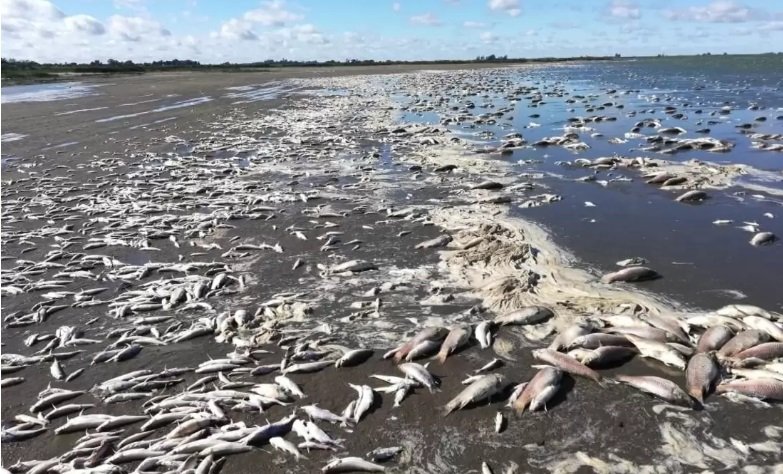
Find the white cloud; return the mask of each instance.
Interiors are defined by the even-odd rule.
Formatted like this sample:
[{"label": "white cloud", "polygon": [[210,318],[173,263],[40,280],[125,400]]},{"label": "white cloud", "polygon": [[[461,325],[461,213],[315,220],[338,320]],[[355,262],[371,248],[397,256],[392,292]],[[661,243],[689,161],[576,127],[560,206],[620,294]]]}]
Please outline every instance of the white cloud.
[{"label": "white cloud", "polygon": [[762,32],[779,31],[783,31],[783,21],[769,21],[765,22],[758,26],[757,30]]},{"label": "white cloud", "polygon": [[153,37],[169,36],[172,34],[156,21],[140,17],[133,17],[118,15],[114,15],[109,18],[108,24],[110,34],[120,38],[125,41],[136,42]]},{"label": "white cloud", "polygon": [[399,12],[401,8],[401,4],[398,2],[394,2],[392,5],[392,10],[396,12]]},{"label": "white cloud", "polygon": [[294,38],[303,43],[313,45],[329,44],[330,41],[312,24],[302,24],[304,25],[299,25],[292,28]]},{"label": "white cloud", "polygon": [[284,26],[289,23],[297,21],[303,18],[302,15],[297,14],[287,10],[283,1],[279,0],[264,2],[262,7],[254,10],[247,11],[244,15],[244,19],[251,22],[258,23],[264,26],[274,26],[279,27]]},{"label": "white cloud", "polygon": [[675,20],[705,22],[722,23],[735,23],[748,21],[753,19],[753,11],[749,8],[743,5],[730,0],[718,0],[703,6],[694,6],[683,9],[669,10],[664,13],[667,18]]},{"label": "white cloud", "polygon": [[613,0],[609,7],[609,14],[613,17],[627,19],[638,19],[640,16],[640,11],[637,5],[628,0]]},{"label": "white cloud", "polygon": [[504,12],[513,17],[515,17],[521,14],[520,4],[519,0],[488,0],[488,7],[493,11],[499,11]]},{"label": "white cloud", "polygon": [[465,21],[462,25],[466,28],[484,28],[487,26],[486,23],[474,21]]},{"label": "white cloud", "polygon": [[103,24],[93,17],[88,15],[80,14],[79,15],[67,16],[64,20],[66,27],[75,32],[81,32],[90,35],[100,35],[105,33],[105,28]]},{"label": "white cloud", "polygon": [[436,16],[431,13],[426,13],[424,14],[410,17],[410,22],[415,25],[430,26],[440,26],[441,22]]},{"label": "white cloud", "polygon": [[65,14],[54,6],[51,2],[44,0],[3,0],[0,4],[0,15],[4,20],[11,19],[21,19],[31,21],[38,21],[55,20],[63,18]]},{"label": "white cloud", "polygon": [[259,39],[249,22],[244,21],[233,18],[221,24],[220,30],[212,36],[230,40],[257,40]]},{"label": "white cloud", "polygon": [[480,40],[485,44],[493,44],[498,42],[499,38],[499,37],[491,32],[486,32],[480,33]]}]

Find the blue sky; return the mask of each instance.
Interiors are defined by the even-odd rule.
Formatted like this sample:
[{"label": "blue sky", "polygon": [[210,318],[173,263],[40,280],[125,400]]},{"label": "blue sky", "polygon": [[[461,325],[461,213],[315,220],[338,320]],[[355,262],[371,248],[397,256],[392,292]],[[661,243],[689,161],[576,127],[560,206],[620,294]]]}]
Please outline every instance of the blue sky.
[{"label": "blue sky", "polygon": [[527,57],[601,55],[620,53],[624,55],[681,54],[706,52],[757,53],[783,49],[783,0],[299,0],[0,0],[3,57],[59,62],[114,58],[119,60],[194,59],[207,63],[254,61],[266,59],[459,59],[491,54]]}]

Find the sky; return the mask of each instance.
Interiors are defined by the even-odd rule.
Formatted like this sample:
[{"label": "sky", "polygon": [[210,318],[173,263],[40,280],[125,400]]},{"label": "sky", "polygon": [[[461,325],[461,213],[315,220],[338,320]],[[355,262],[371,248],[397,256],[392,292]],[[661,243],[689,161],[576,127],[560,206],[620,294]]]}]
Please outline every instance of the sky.
[{"label": "sky", "polygon": [[587,55],[636,55],[712,53],[757,53],[783,50],[783,0],[303,0],[0,0],[1,48],[3,58],[27,59],[43,62],[84,62],[113,59],[139,62],[163,59],[193,59],[204,63],[249,62],[270,59],[311,60],[348,59],[405,60],[468,59],[491,54],[513,57],[567,57]]}]

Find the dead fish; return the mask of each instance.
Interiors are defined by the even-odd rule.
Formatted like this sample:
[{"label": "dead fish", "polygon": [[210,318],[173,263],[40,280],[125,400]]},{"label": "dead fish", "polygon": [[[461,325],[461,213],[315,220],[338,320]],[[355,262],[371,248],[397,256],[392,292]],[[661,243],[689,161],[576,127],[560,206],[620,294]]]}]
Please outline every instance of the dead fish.
[{"label": "dead fish", "polygon": [[10,427],[6,428],[5,425],[2,429],[2,443],[22,441],[35,437],[47,431],[46,427],[31,429],[24,429],[21,427]]},{"label": "dead fish", "polygon": [[342,367],[348,367],[357,365],[365,361],[371,357],[374,351],[371,349],[356,349],[345,353],[342,357],[335,362],[335,367],[339,368]]},{"label": "dead fish", "polygon": [[474,336],[482,349],[486,349],[492,345],[492,336],[491,329],[492,331],[493,321],[483,321],[477,325],[475,329]]},{"label": "dead fish", "polygon": [[303,411],[313,420],[319,420],[326,421],[332,423],[340,423],[342,424],[346,422],[346,417],[337,415],[325,409],[323,409],[314,404],[312,405],[304,406],[300,408]]},{"label": "dead fish", "polygon": [[676,176],[672,174],[667,172],[660,172],[658,173],[651,174],[644,176],[647,180],[646,183],[651,184],[659,184],[664,182]]},{"label": "dead fish", "polygon": [[523,382],[515,386],[512,392],[507,401],[506,407],[512,407],[514,403],[520,396],[523,392],[526,386],[527,386],[527,382]]},{"label": "dead fish", "polygon": [[403,447],[391,447],[387,448],[377,448],[372,451],[368,453],[366,457],[370,459],[373,462],[384,462],[390,460],[398,454],[403,451]]},{"label": "dead fish", "polygon": [[50,372],[53,378],[57,380],[62,380],[65,378],[65,374],[59,361],[59,360],[55,359],[52,363],[50,367]]},{"label": "dead fish", "polygon": [[690,397],[676,384],[670,380],[655,376],[640,376],[619,375],[615,376],[617,381],[627,384],[633,387],[662,399],[671,403],[688,407],[692,407],[693,403]]},{"label": "dead fish", "polygon": [[292,443],[288,441],[281,437],[271,437],[268,442],[277,450],[283,451],[293,455],[297,460],[304,457],[299,451],[297,447]]},{"label": "dead fish", "polygon": [[725,344],[727,342],[733,338],[735,334],[729,327],[721,325],[709,327],[700,337],[698,341],[696,351],[699,353],[714,351],[721,349]]},{"label": "dead fish", "polygon": [[332,473],[353,472],[384,472],[386,467],[370,462],[358,457],[346,457],[344,458],[336,459],[331,461],[321,469],[322,472],[328,474]]},{"label": "dead fish", "polygon": [[591,333],[574,338],[567,348],[570,349],[577,347],[589,349],[596,349],[603,346],[634,346],[625,335],[601,333]]},{"label": "dead fish", "polygon": [[502,360],[498,358],[495,358],[483,366],[475,370],[474,373],[479,374],[493,370],[500,367],[504,364]]},{"label": "dead fish", "polygon": [[[512,406],[518,415],[523,413],[526,408],[530,407],[531,412],[535,408],[545,407],[548,400],[552,398],[559,388],[563,372],[553,367],[546,367],[538,371],[535,376],[527,383],[518,398],[513,402]],[[535,400],[535,405],[532,404]]]},{"label": "dead fish", "polygon": [[637,266],[641,266],[647,263],[647,259],[640,257],[634,257],[626,259],[616,262],[616,265],[622,267]]},{"label": "dead fish", "polygon": [[395,362],[398,363],[404,359],[413,348],[419,345],[422,341],[430,340],[438,342],[443,340],[447,335],[448,331],[444,328],[440,327],[427,327],[420,331],[413,337],[396,351],[394,357]]},{"label": "dead fish", "polygon": [[468,342],[472,333],[468,328],[457,326],[452,328],[441,346],[440,351],[437,356],[438,361],[443,364],[448,356],[458,350]]},{"label": "dead fish", "polygon": [[48,412],[44,416],[44,420],[53,420],[62,416],[69,415],[72,413],[81,412],[95,407],[95,405],[88,403],[83,403],[79,404],[62,405]]},{"label": "dead fish", "polygon": [[731,357],[747,349],[769,340],[769,335],[765,332],[754,329],[741,331],[718,350],[718,355],[724,357]]},{"label": "dead fish", "polygon": [[356,386],[358,385],[350,384],[348,385],[358,393],[359,397],[356,402],[353,414],[353,419],[354,423],[358,423],[367,412],[371,409],[374,404],[375,398],[375,393],[372,388],[366,385]]},{"label": "dead fish", "polygon": [[40,399],[30,408],[30,412],[35,413],[42,411],[55,405],[58,403],[77,397],[85,393],[84,391],[76,391],[62,390],[50,394]]},{"label": "dead fish", "polygon": [[660,278],[660,274],[649,268],[642,266],[636,266],[632,267],[628,267],[612,273],[603,276],[601,280],[605,283],[624,282],[646,281]]},{"label": "dead fish", "polygon": [[415,383],[401,383],[397,388],[394,393],[393,407],[395,408],[400,406],[402,402],[412,389]]},{"label": "dead fish", "polygon": [[441,342],[432,340],[424,340],[411,349],[406,356],[405,360],[409,362],[422,357],[433,354],[436,351],[441,347]]},{"label": "dead fish", "polygon": [[684,183],[688,181],[686,177],[672,177],[661,184],[661,187],[676,186]]},{"label": "dead fish", "polygon": [[428,370],[422,365],[412,362],[399,364],[398,368],[408,377],[420,383],[432,392],[434,391],[438,384],[436,380]]},{"label": "dead fish", "polygon": [[686,362],[684,356],[670,345],[660,342],[635,337],[629,335],[628,338],[636,347],[642,357],[651,358],[658,360],[665,364],[684,370],[686,367]]},{"label": "dead fish", "polygon": [[750,244],[755,246],[766,245],[773,243],[777,239],[774,233],[770,232],[760,232],[755,234],[750,241]]},{"label": "dead fish", "polygon": [[678,202],[697,202],[702,201],[708,198],[708,196],[706,192],[699,190],[690,190],[678,196],[675,200]]},{"label": "dead fish", "polygon": [[577,323],[568,327],[557,335],[549,347],[551,350],[560,350],[568,348],[576,338],[589,334],[594,331],[593,325],[586,323]]},{"label": "dead fish", "polygon": [[654,327],[665,331],[681,343],[690,345],[692,343],[684,330],[679,319],[673,317],[661,315],[648,314],[640,317],[646,322]]},{"label": "dead fish", "polygon": [[433,239],[422,242],[416,245],[414,249],[421,249],[438,248],[447,246],[453,239],[450,235],[445,234],[440,236]]},{"label": "dead fish", "polygon": [[377,265],[370,262],[359,260],[352,260],[336,265],[329,268],[329,273],[341,273],[345,272],[352,273],[358,273],[370,270],[374,270],[378,268]]},{"label": "dead fish", "polygon": [[686,370],[686,386],[688,394],[703,404],[705,396],[710,393],[720,374],[720,368],[712,353],[698,353],[689,360]]},{"label": "dead fish", "polygon": [[299,398],[305,398],[306,396],[299,386],[292,380],[284,375],[280,375],[275,377],[274,381],[284,389],[293,395]]},{"label": "dead fish", "polygon": [[15,377],[11,378],[3,378],[1,382],[0,381],[0,386],[1,388],[5,388],[17,385],[22,383],[26,380],[25,379],[24,377]]},{"label": "dead fish", "polygon": [[461,392],[446,405],[444,415],[447,415],[453,411],[461,409],[471,403],[483,400],[491,397],[503,389],[505,385],[505,378],[499,374],[483,375],[477,380],[472,383]]},{"label": "dead fish", "polygon": [[734,355],[735,358],[740,359],[755,359],[769,361],[778,358],[783,358],[783,342],[768,342],[766,343],[762,343],[742,351]]},{"label": "dead fish", "polygon": [[287,367],[281,371],[283,375],[291,373],[310,373],[319,371],[325,368],[334,364],[334,360],[324,360],[322,361],[318,361],[305,363],[295,364]]},{"label": "dead fish", "polygon": [[742,321],[750,328],[760,330],[767,333],[771,338],[783,343],[783,327],[782,327],[766,318],[755,316],[745,316]]},{"label": "dead fish", "polygon": [[539,360],[550,364],[565,372],[590,379],[600,384],[602,381],[602,376],[598,373],[575,359],[566,355],[550,349],[538,349],[531,352],[533,357]]},{"label": "dead fish", "polygon": [[494,322],[500,326],[511,325],[519,325],[536,324],[544,321],[554,316],[554,313],[548,308],[541,306],[529,306],[495,318]]},{"label": "dead fish", "polygon": [[756,398],[779,401],[783,401],[783,381],[773,379],[757,378],[759,379],[734,381],[720,384],[716,387],[716,393],[736,392],[748,396]]},{"label": "dead fish", "polygon": [[496,414],[494,422],[494,426],[495,432],[499,434],[500,433],[504,430],[506,422],[502,412],[498,411]]},{"label": "dead fish", "polygon": [[636,355],[638,352],[635,348],[623,346],[601,346],[594,349],[586,349],[573,355],[570,351],[568,355],[573,357],[581,363],[589,367],[602,367],[626,361]]}]

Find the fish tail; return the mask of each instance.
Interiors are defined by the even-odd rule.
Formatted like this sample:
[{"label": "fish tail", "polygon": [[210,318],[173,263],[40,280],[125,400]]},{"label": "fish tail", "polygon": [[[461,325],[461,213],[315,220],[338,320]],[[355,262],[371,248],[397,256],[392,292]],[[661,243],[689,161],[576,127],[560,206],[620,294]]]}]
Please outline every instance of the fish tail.
[{"label": "fish tail", "polygon": [[444,364],[446,359],[448,356],[446,352],[440,352],[436,357],[437,361],[441,364]]},{"label": "fish tail", "polygon": [[689,395],[695,399],[700,405],[703,405],[703,401],[704,397],[703,395],[703,391],[699,388],[693,387],[695,388],[692,388],[688,391]]}]

